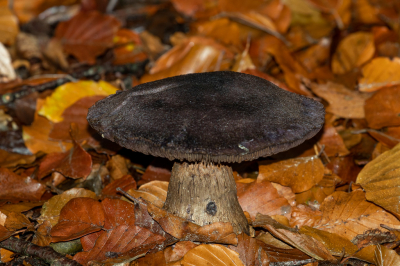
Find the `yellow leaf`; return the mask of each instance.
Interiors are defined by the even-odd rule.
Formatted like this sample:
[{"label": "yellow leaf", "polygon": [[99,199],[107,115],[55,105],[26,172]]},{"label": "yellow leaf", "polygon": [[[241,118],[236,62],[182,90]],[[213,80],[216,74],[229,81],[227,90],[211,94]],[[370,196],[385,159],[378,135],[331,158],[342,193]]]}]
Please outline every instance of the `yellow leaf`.
[{"label": "yellow leaf", "polygon": [[152,181],[150,182],[145,184],[139,187],[141,188],[137,190],[132,189],[128,191],[128,195],[129,194],[136,198],[140,198],[140,197],[152,203],[156,206],[160,208],[162,208],[166,199],[167,195],[168,186],[169,182],[163,181]]},{"label": "yellow leaf", "polygon": [[397,144],[394,148],[382,154],[366,165],[358,175],[356,182],[361,185],[366,192],[366,196],[367,200],[371,201],[391,212],[399,218],[400,218],[400,159],[400,144]]},{"label": "yellow leaf", "polygon": [[18,21],[15,15],[9,10],[8,5],[8,1],[4,0],[0,0],[0,42],[4,44],[10,45],[14,44],[17,35],[19,31]]},{"label": "yellow leaf", "polygon": [[101,95],[108,95],[113,94],[118,90],[114,86],[104,81],[99,81],[98,83],[93,81],[80,81],[76,82],[71,82],[60,86],[55,90],[51,96],[47,97],[44,104],[40,110],[39,109],[39,114],[46,117],[49,120],[55,123],[63,121],[62,114],[64,110],[73,104],[80,99],[88,96]]},{"label": "yellow leaf", "polygon": [[334,54],[332,60],[332,69],[333,73],[338,74],[344,74],[353,70],[354,68],[359,67],[371,59],[375,51],[373,36],[371,33],[363,32],[357,32],[349,35],[340,42],[337,49]]},{"label": "yellow leaf", "polygon": [[385,57],[379,57],[374,59],[369,63],[362,68],[362,72],[363,76],[359,81],[359,91],[370,92],[375,91],[381,88],[386,86],[390,86],[400,84],[400,58],[396,57],[391,60]]}]

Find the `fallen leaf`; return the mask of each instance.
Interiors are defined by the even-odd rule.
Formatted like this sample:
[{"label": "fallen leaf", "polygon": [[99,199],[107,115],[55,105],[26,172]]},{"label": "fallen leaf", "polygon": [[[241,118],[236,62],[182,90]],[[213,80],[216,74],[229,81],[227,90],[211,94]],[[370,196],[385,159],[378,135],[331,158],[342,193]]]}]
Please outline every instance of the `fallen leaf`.
[{"label": "fallen leaf", "polygon": [[347,239],[352,240],[357,234],[362,234],[367,230],[377,228],[382,224],[384,224],[392,228],[400,229],[400,221],[393,215],[374,204],[366,201],[364,192],[360,190],[357,190],[349,193],[338,191],[327,197],[321,205],[320,209],[322,213],[322,217],[314,227],[314,228],[337,234]]},{"label": "fallen leaf", "polygon": [[69,151],[62,153],[53,153],[49,154],[44,158],[39,167],[38,174],[38,178],[41,179],[51,173],[55,171],[60,173],[65,176],[75,179],[88,177],[92,170],[92,159],[89,153],[88,153],[74,140],[73,142],[74,146]]},{"label": "fallen leaf", "polygon": [[400,203],[399,205],[400,194],[398,190],[400,183],[400,162],[398,159],[400,155],[400,144],[395,146],[395,147],[379,156],[364,167],[359,174],[357,178],[356,183],[360,184],[366,192],[366,196],[367,200],[371,201],[389,211],[395,215],[400,219]]},{"label": "fallen leaf", "polygon": [[91,191],[81,188],[73,188],[66,191],[59,195],[53,197],[44,204],[41,211],[41,215],[38,219],[38,222],[42,223],[47,220],[53,227],[58,222],[61,210],[71,199],[76,198],[85,197],[94,199],[98,199],[95,193]]},{"label": "fallen leaf", "polygon": [[12,204],[7,204],[0,207],[0,211],[9,211],[18,212],[20,213],[25,212],[39,206],[42,206],[44,202],[22,202],[18,203]]},{"label": "fallen leaf", "polygon": [[305,203],[314,202],[322,203],[325,198],[335,192],[336,185],[342,180],[338,177],[339,176],[333,175],[325,174],[319,183],[314,186],[310,189],[301,193],[296,194],[296,203],[299,204]]},{"label": "fallen leaf", "polygon": [[143,174],[141,179],[138,184],[140,185],[146,183],[153,181],[164,181],[169,182],[171,175],[172,164],[171,161],[161,158],[155,158],[153,162],[148,166]]},{"label": "fallen leaf", "polygon": [[13,233],[7,230],[4,226],[0,225],[0,242],[7,239],[13,235]]},{"label": "fallen leaf", "polygon": [[400,143],[400,127],[396,126],[398,127],[386,127],[381,130],[368,129],[368,133],[382,144],[389,149],[393,148],[395,146],[399,143]]},{"label": "fallen leaf", "polygon": [[329,157],[345,156],[349,154],[350,152],[346,147],[343,140],[336,130],[334,126],[332,124],[334,118],[330,114],[326,114],[324,127],[322,131],[322,135],[320,139],[319,138],[319,143],[320,145],[324,145],[324,153]]},{"label": "fallen leaf", "polygon": [[360,167],[355,164],[353,155],[349,155],[347,156],[339,157],[335,157],[330,159],[330,163],[327,164],[326,167],[331,170],[333,174],[335,174],[340,177],[341,181],[345,183],[355,182],[356,179],[358,174],[361,169]]},{"label": "fallen leaf", "polygon": [[365,117],[364,109],[365,101],[372,95],[364,93],[361,93],[357,91],[353,91],[348,89],[344,86],[336,83],[329,82],[326,84],[321,84],[311,83],[311,90],[320,97],[324,99],[329,102],[329,106],[326,109],[326,111],[338,116],[345,118],[352,118],[361,119]]},{"label": "fallen leaf", "polygon": [[129,174],[129,171],[127,163],[126,158],[118,154],[116,155],[111,157],[111,159],[107,161],[106,166],[110,174],[112,180],[117,180]]},{"label": "fallen leaf", "polygon": [[273,246],[277,248],[284,249],[293,249],[293,248],[282,241],[278,239],[273,236],[268,232],[259,232],[261,233],[257,235],[256,239],[259,240],[268,245]]},{"label": "fallen leaf", "polygon": [[[108,83],[104,81],[95,82],[93,81],[80,81],[74,82],[67,83],[58,87],[54,91],[51,96],[47,97],[43,105],[40,109],[38,113],[54,123],[60,122],[63,120],[62,115],[65,109],[69,107],[82,98],[90,96],[100,95],[105,96],[116,93],[117,88]],[[71,93],[72,90],[76,93]]]},{"label": "fallen leaf", "polygon": [[[133,266],[167,266],[166,262],[166,257],[165,259],[164,251],[159,251],[155,253],[149,253],[147,254],[143,257],[139,258],[128,265]],[[180,266],[181,265],[180,263],[176,266]],[[175,266],[169,264],[168,266]]]},{"label": "fallen leaf", "polygon": [[186,15],[186,16],[198,18],[207,17],[214,15],[215,15],[220,11],[215,7],[218,5],[218,1],[214,0],[194,0],[190,1],[182,0],[173,0],[171,1],[174,7],[177,11]]},{"label": "fallen leaf", "polygon": [[6,168],[0,168],[0,199],[5,199],[14,201],[25,200],[35,201],[39,201],[46,190],[45,186],[28,176],[24,177],[16,174]]},{"label": "fallen leaf", "polygon": [[86,62],[94,65],[96,57],[102,54],[108,48],[113,47],[113,39],[121,24],[117,19],[111,16],[100,13],[96,11],[90,11],[88,12],[81,12],[69,20],[64,22],[60,22],[56,28],[54,38],[59,39],[63,45],[64,49],[66,53],[74,55],[79,61]]},{"label": "fallen leaf", "polygon": [[379,129],[383,127],[392,126],[400,126],[400,105],[398,104],[398,100],[400,97],[400,85],[381,89],[375,93],[372,97],[367,100],[365,104],[365,111],[366,119],[370,128]]},{"label": "fallen leaf", "polygon": [[144,51],[143,45],[139,35],[133,31],[128,29],[119,29],[113,39],[115,48],[114,49],[114,57],[113,64],[117,65],[121,65],[130,63],[134,63],[142,61],[145,61],[148,57]]},{"label": "fallen leaf", "polygon": [[0,42],[3,44],[10,45],[14,44],[15,40],[16,37],[19,32],[18,20],[17,18],[9,8],[9,4],[8,1],[0,1]]},{"label": "fallen leaf", "polygon": [[327,38],[322,38],[318,43],[312,46],[305,50],[301,51],[299,51],[296,55],[297,60],[302,63],[302,65],[306,68],[308,72],[312,72],[317,68],[321,66],[326,64],[329,59],[329,55],[331,43],[331,40]]},{"label": "fallen leaf", "polygon": [[16,153],[10,152],[0,149],[0,167],[14,167],[18,165],[30,164],[34,162],[37,156],[33,155],[27,155]]},{"label": "fallen leaf", "polygon": [[150,203],[148,203],[147,206],[149,212],[153,218],[162,227],[164,231],[176,238],[182,241],[187,241],[210,242],[226,244],[236,245],[238,240],[237,241],[236,235],[233,231],[233,227],[230,223],[218,222],[207,225],[201,226],[188,221],[184,219],[169,213],[162,209],[161,209]]},{"label": "fallen leaf", "polygon": [[125,176],[119,179],[115,180],[103,188],[102,193],[103,196],[108,197],[119,197],[121,196],[117,190],[115,189],[120,188],[124,191],[129,191],[130,189],[135,190],[137,189],[137,185],[135,179],[130,175],[125,175]]},{"label": "fallen leaf", "polygon": [[294,193],[304,192],[312,187],[322,180],[324,173],[324,167],[320,159],[316,156],[309,157],[303,157],[273,162],[269,164],[259,164],[259,175],[257,178],[257,182],[262,182],[266,180],[268,181],[277,183],[291,188]]},{"label": "fallen leaf", "polygon": [[52,227],[49,221],[44,221],[44,222],[40,224],[35,232],[35,234],[32,240],[32,243],[41,246],[48,246],[51,242],[51,237],[50,232]]},{"label": "fallen leaf", "polygon": [[167,195],[168,185],[170,183],[163,181],[152,181],[150,182],[145,184],[141,186],[138,190],[131,189],[128,191],[128,195],[129,194],[136,198],[140,198],[140,197],[160,208],[162,208],[166,199]]},{"label": "fallen leaf", "polygon": [[189,251],[194,248],[198,246],[198,244],[196,244],[190,241],[181,241],[177,243],[176,243],[173,248],[168,247],[168,248],[164,250],[164,253],[165,259],[167,263],[177,261],[183,258],[184,255]]},{"label": "fallen leaf", "polygon": [[256,218],[257,213],[272,215],[286,215],[290,217],[291,207],[287,199],[279,195],[275,187],[268,180],[263,182],[258,182],[246,183],[236,182],[238,199],[240,205],[244,211],[248,212],[253,220]]},{"label": "fallen leaf", "polygon": [[305,253],[310,256],[318,260],[330,260],[334,259],[330,252],[326,249],[324,245],[314,238],[307,235],[303,234],[292,228],[283,225],[277,222],[267,215],[257,214],[256,220],[252,223],[254,227],[261,227],[266,229],[272,234],[276,237],[289,244],[297,248]]},{"label": "fallen leaf", "polygon": [[61,210],[58,222],[51,230],[52,242],[67,241],[79,238],[85,235],[100,231],[105,221],[105,216],[101,204],[96,200],[89,198],[74,198],[67,202]]},{"label": "fallen leaf", "polygon": [[291,227],[300,226],[308,226],[313,227],[321,220],[322,216],[322,212],[319,210],[304,204],[300,204],[295,207],[293,207],[292,214],[291,213],[290,225]]},{"label": "fallen leaf", "polygon": [[1,225],[7,228],[8,230],[12,231],[16,231],[23,228],[27,228],[32,231],[33,227],[31,223],[27,217],[21,213],[12,211],[2,210],[0,213],[0,225]]},{"label": "fallen leaf", "polygon": [[393,250],[380,245],[376,247],[374,255],[375,255],[375,259],[374,263],[378,266],[399,266],[400,264],[400,255],[394,250]]},{"label": "fallen leaf", "polygon": [[260,241],[247,235],[243,233],[238,236],[238,246],[229,246],[229,248],[237,252],[240,258],[244,265],[253,266],[268,266],[270,262],[267,254],[259,243]]},{"label": "fallen leaf", "polygon": [[367,64],[362,68],[362,73],[363,77],[359,81],[359,90],[365,92],[372,92],[380,89],[385,87],[389,87],[395,85],[400,84],[400,78],[398,74],[400,70],[400,58],[396,57],[391,60],[391,59],[384,57],[377,57]]},{"label": "fallen leaf", "polygon": [[[244,266],[243,262],[240,259],[238,253],[221,245],[215,244],[202,244],[186,253],[186,254],[181,262],[182,265],[210,266],[223,266],[227,265]],[[218,257],[218,260],[214,259]]]},{"label": "fallen leaf", "polygon": [[375,52],[375,48],[372,34],[367,32],[357,32],[348,35],[340,42],[332,58],[332,69],[333,73],[338,74],[344,74],[351,71],[355,68],[359,67],[371,59]]}]

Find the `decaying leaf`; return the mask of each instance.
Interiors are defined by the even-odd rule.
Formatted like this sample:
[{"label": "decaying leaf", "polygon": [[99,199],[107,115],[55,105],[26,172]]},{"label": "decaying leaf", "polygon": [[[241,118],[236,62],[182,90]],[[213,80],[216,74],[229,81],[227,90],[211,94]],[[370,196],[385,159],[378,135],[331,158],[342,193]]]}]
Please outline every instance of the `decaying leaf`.
[{"label": "decaying leaf", "polygon": [[259,164],[259,175],[256,182],[261,182],[266,180],[280,184],[284,186],[290,187],[293,191],[295,193],[303,192],[309,189],[322,180],[324,173],[324,167],[320,159],[316,156],[310,157],[303,157],[275,162],[268,164]]},{"label": "decaying leaf", "polygon": [[265,266],[269,265],[269,259],[267,253],[265,252],[257,239],[249,237],[249,236],[243,233],[238,236],[238,246],[229,246],[229,248],[239,253],[240,260],[246,265]]},{"label": "decaying leaf", "polygon": [[374,263],[378,266],[399,266],[400,264],[400,255],[398,255],[396,251],[385,247],[386,246],[377,246],[374,254],[375,258]]},{"label": "decaying leaf", "polygon": [[193,242],[189,241],[181,241],[177,243],[176,243],[173,248],[169,247],[163,251],[166,259],[166,262],[172,262],[177,261],[183,258],[184,255],[189,251],[197,246],[199,246]]},{"label": "decaying leaf", "polygon": [[8,77],[11,81],[12,80],[16,78],[16,74],[12,65],[11,58],[9,53],[5,47],[1,42],[0,45],[0,59],[1,57],[0,64],[0,75]]},{"label": "decaying leaf", "polygon": [[382,154],[365,166],[358,175],[356,182],[362,185],[366,192],[366,196],[367,200],[371,201],[391,212],[399,218],[400,218],[400,202],[399,204],[400,194],[398,188],[400,185],[400,163],[399,159],[400,153],[400,143],[390,150]]},{"label": "decaying leaf", "polygon": [[345,74],[345,73],[353,70],[353,69],[361,66],[369,60],[371,59],[375,51],[375,48],[372,34],[367,32],[357,32],[349,35],[342,40],[339,44],[332,59],[332,69],[333,73],[338,74]]}]

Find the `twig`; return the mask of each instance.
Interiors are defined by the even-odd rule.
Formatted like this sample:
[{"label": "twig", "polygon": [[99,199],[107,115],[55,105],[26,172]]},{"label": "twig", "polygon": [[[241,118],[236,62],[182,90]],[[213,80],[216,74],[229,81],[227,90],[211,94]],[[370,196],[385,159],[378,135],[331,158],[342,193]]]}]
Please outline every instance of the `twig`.
[{"label": "twig", "polygon": [[77,262],[68,258],[61,254],[55,251],[50,247],[42,247],[34,244],[14,237],[11,237],[6,240],[0,242],[0,247],[26,256],[34,256],[39,258],[43,260],[52,266],[77,266],[82,265]]},{"label": "twig", "polygon": [[140,203],[137,199],[133,197],[129,194],[123,190],[119,187],[115,189],[122,194],[130,200],[136,204],[139,204]]},{"label": "twig", "polygon": [[34,92],[41,92],[49,89],[53,89],[68,82],[72,80],[85,79],[91,79],[96,80],[100,79],[101,75],[108,73],[114,73],[118,72],[124,74],[134,74],[138,76],[142,75],[143,69],[147,61],[127,64],[114,66],[110,65],[94,66],[84,71],[75,72],[71,74],[58,79],[37,85],[25,85],[21,86],[19,90],[15,92],[7,93],[1,95],[0,101],[0,105],[8,104],[18,99],[30,94]]}]

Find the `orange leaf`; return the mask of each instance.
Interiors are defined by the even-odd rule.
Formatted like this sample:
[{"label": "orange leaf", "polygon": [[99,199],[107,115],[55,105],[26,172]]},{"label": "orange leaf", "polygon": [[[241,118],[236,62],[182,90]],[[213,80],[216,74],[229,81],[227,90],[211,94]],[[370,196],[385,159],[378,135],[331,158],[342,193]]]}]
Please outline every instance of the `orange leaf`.
[{"label": "orange leaf", "polygon": [[268,266],[270,261],[267,254],[260,245],[260,241],[250,237],[243,233],[238,236],[238,246],[229,246],[229,248],[239,253],[240,258],[245,265],[249,265]]},{"label": "orange leaf", "polygon": [[359,81],[359,91],[370,92],[378,90],[384,87],[388,87],[394,85],[400,84],[400,78],[399,74],[400,70],[400,58],[396,57],[391,60],[385,57],[379,57],[374,59],[369,63],[362,68],[362,72],[363,76]]}]

